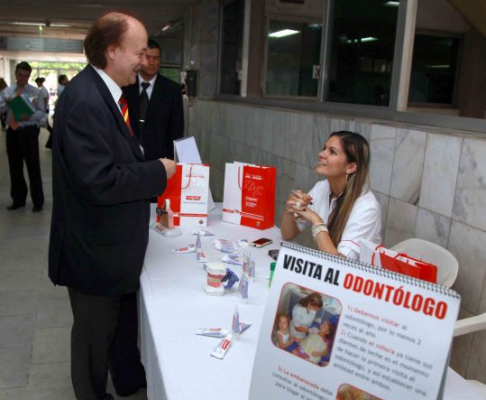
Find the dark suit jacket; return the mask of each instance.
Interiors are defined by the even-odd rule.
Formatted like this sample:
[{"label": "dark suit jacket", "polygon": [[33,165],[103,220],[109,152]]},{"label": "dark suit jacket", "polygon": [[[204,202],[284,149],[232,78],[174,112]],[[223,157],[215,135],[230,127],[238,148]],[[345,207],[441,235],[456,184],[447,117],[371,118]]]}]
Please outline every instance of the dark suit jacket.
[{"label": "dark suit jacket", "polygon": [[145,159],[152,160],[164,157],[174,159],[173,141],[183,137],[184,133],[184,121],[181,86],[159,74],[156,79],[152,93],[149,102],[142,132],[140,132],[139,120],[140,96],[138,80],[135,84],[123,88],[124,93],[128,103],[131,124],[144,149]]},{"label": "dark suit jacket", "polygon": [[166,187],[166,172],[160,161],[145,162],[136,138],[132,137],[112,96],[104,82],[91,66],[87,67],[70,82],[57,105],[53,139],[53,209],[49,250],[49,277],[56,284],[67,286],[88,294],[103,295],[116,295],[134,292],[138,289],[140,275],[148,241],[149,207],[149,198],[161,194]]}]

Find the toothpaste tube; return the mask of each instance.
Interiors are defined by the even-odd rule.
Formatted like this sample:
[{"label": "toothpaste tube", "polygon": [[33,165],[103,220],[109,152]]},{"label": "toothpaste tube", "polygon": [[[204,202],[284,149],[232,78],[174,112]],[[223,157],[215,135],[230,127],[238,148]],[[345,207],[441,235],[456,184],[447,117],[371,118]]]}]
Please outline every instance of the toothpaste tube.
[{"label": "toothpaste tube", "polygon": [[241,266],[243,265],[243,261],[236,255],[231,254],[229,255],[225,255],[222,257],[222,261],[227,264]]},{"label": "toothpaste tube", "polygon": [[199,328],[196,333],[196,335],[206,336],[209,337],[222,338],[228,335],[229,331],[227,329],[217,328]]},{"label": "toothpaste tube", "polygon": [[249,288],[249,282],[248,277],[246,273],[243,273],[240,279],[238,290],[239,293],[241,298],[242,298],[243,302],[247,302],[248,298]]},{"label": "toothpaste tube", "polygon": [[199,263],[207,263],[208,261],[206,257],[204,252],[203,251],[199,249],[198,251],[197,249],[197,259]]},{"label": "toothpaste tube", "polygon": [[215,235],[211,232],[206,230],[200,229],[194,229],[192,233],[192,235],[209,236],[213,236]]},{"label": "toothpaste tube", "polygon": [[188,245],[190,246],[176,249],[172,249],[171,253],[172,252],[174,254],[186,254],[196,252],[196,247],[193,245]]},{"label": "toothpaste tube", "polygon": [[239,339],[240,330],[239,313],[238,307],[239,306],[235,305],[235,309],[232,320],[232,326],[231,330],[232,330],[231,334],[233,335],[235,341]]},{"label": "toothpaste tube", "polygon": [[221,340],[221,341],[218,345],[210,354],[212,356],[219,359],[223,359],[225,356],[233,340],[231,333]]},{"label": "toothpaste tube", "polygon": [[232,241],[225,239],[215,239],[213,243],[216,249],[224,253],[231,254],[238,252],[237,246]]}]

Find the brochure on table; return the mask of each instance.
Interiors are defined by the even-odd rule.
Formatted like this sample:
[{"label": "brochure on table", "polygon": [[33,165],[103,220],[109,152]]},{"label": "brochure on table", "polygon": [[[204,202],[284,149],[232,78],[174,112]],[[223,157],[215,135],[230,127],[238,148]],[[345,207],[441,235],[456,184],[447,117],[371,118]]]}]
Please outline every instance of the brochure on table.
[{"label": "brochure on table", "polygon": [[[347,399],[390,400],[440,399],[454,327],[459,312],[460,296],[450,289],[347,260],[289,243],[283,243],[265,310],[256,354],[250,391],[250,400],[267,399],[280,399],[342,400]],[[296,333],[302,337],[299,344],[293,342],[287,347],[286,327],[289,323],[305,333]],[[322,306],[302,306],[309,295],[322,300]]]}]

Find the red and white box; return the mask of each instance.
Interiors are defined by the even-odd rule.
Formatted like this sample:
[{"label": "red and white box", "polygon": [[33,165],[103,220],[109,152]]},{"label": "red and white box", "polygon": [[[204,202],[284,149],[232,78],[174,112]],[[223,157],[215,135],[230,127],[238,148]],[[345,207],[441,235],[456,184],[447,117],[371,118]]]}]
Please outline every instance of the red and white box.
[{"label": "red and white box", "polygon": [[[203,227],[207,226],[208,211],[209,181],[210,167],[206,164],[178,164],[176,168],[176,173],[168,180],[166,189],[162,195],[158,197],[157,207],[162,210],[164,209],[165,200],[170,198],[170,206],[174,216],[174,225],[184,227]],[[157,216],[157,222],[161,222],[161,216]]]},{"label": "red and white box", "polygon": [[245,226],[256,228],[261,230],[270,228],[274,226],[275,197],[276,189],[276,167],[259,166],[246,164],[238,162],[233,163],[226,163],[225,172],[223,206],[223,221]]}]

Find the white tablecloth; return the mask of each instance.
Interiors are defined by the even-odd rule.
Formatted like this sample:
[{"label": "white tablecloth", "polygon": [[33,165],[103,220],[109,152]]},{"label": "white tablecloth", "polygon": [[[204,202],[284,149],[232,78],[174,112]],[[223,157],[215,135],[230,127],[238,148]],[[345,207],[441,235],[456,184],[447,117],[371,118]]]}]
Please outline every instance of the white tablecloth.
[{"label": "white tablecloth", "polygon": [[[150,239],[141,280],[140,301],[140,316],[142,360],[146,368],[149,400],[224,400],[247,400],[258,335],[268,291],[269,266],[272,261],[267,254],[269,249],[278,248],[281,238],[279,230],[275,228],[263,231],[232,225],[221,221],[220,205],[210,216],[207,229],[217,236],[201,238],[202,247],[210,261],[220,261],[223,254],[215,250],[211,242],[216,238],[223,238],[235,241],[245,238],[250,242],[261,237],[269,237],[275,244],[259,249],[248,247],[257,260],[257,276],[254,282],[250,282],[250,297],[247,304],[242,303],[235,288],[223,296],[207,296],[204,291],[206,276],[201,264],[197,262],[195,253],[187,254],[172,254],[171,249],[186,246],[196,241],[196,236],[191,235],[192,229],[182,229],[184,235],[173,238],[164,237],[154,231],[150,231]],[[239,308],[241,322],[250,322],[254,325],[241,335],[239,341],[234,342],[223,361],[210,356],[210,352],[218,345],[219,339],[194,335],[197,329],[203,327],[218,327],[229,328],[236,303]],[[449,368],[444,400],[480,400],[472,387],[461,377]],[[237,266],[229,266],[239,277],[242,269]]]}]

